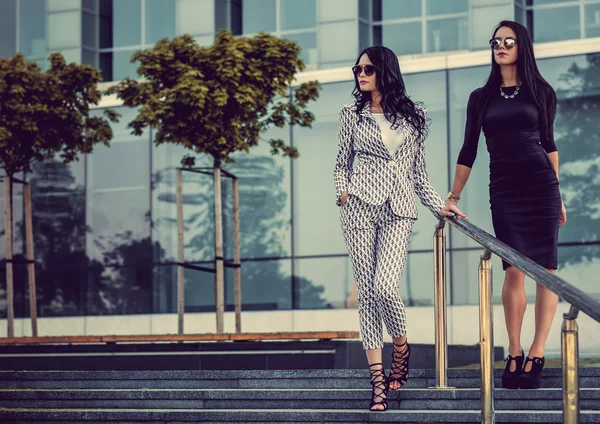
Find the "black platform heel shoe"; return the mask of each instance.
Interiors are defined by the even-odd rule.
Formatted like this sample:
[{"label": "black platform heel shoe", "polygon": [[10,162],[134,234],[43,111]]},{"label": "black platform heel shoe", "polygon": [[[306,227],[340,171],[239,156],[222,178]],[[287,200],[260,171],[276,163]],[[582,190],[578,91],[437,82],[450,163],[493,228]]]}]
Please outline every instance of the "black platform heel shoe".
[{"label": "black platform heel shoe", "polygon": [[[515,357],[508,355],[504,372],[502,376],[502,387],[506,389],[519,389],[518,381],[518,377],[521,376],[524,358],[524,354],[523,350],[521,355]],[[510,372],[511,364],[514,360],[516,366],[514,371]]]},{"label": "black platform heel shoe", "polygon": [[[406,341],[402,344],[398,345],[394,343],[393,345],[392,358],[392,362],[389,377],[389,384],[396,381],[400,383],[400,388],[406,384],[409,372],[410,346]],[[401,348],[406,346],[403,350],[398,350],[395,348]],[[391,388],[390,386],[390,390],[398,390]]]},{"label": "black platform heel shoe", "polygon": [[532,362],[532,366],[530,371],[523,371],[519,377],[518,380],[519,387],[522,389],[540,389],[541,374],[543,370],[545,362],[545,357],[537,357],[531,358],[527,357],[524,365],[523,370],[527,367],[527,362]]},{"label": "black platform heel shoe", "polygon": [[[386,411],[388,408],[387,395],[389,387],[383,366],[381,363],[377,363],[369,365],[369,371],[371,375],[371,381],[372,389],[371,402],[369,406],[370,410],[375,412]],[[382,405],[383,409],[374,409],[372,408],[377,405]],[[374,366],[381,366],[381,368],[373,369]]]}]

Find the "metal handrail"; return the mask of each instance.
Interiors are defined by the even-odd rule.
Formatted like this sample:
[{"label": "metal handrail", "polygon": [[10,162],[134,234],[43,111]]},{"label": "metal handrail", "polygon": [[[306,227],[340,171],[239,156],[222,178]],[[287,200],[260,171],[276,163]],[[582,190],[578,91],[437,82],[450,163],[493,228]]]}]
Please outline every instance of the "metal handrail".
[{"label": "metal handrail", "polygon": [[561,348],[563,379],[563,424],[579,424],[578,339],[577,315],[580,310],[600,323],[600,302],[547,270],[467,220],[459,220],[455,218],[447,218],[439,221],[434,234],[434,293],[436,363],[436,389],[448,389],[447,378],[446,300],[445,267],[445,243],[444,226],[445,220],[469,237],[483,246],[485,250],[480,260],[479,271],[479,311],[481,363],[481,422],[485,424],[495,423],[494,396],[492,273],[491,254],[494,253],[539,283],[560,296],[571,305],[570,311],[565,314],[561,332]]},{"label": "metal handrail", "polygon": [[447,221],[457,229],[524,273],[535,281],[541,284],[561,297],[568,303],[574,306],[580,311],[597,321],[600,322],[600,302],[584,292],[546,269],[494,237],[469,221],[464,219],[458,220],[454,218],[447,218]]}]

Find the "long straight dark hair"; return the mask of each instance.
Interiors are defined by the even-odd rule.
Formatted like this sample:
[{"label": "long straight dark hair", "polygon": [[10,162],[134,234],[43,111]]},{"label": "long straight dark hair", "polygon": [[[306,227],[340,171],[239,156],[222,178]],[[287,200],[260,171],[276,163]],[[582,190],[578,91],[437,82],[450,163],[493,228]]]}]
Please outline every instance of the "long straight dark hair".
[{"label": "long straight dark hair", "polygon": [[[407,94],[398,59],[396,55],[391,49],[381,46],[375,46],[364,49],[359,55],[355,64],[359,62],[361,57],[366,54],[376,69],[376,87],[382,96],[380,104],[387,119],[391,122],[394,129],[399,128],[402,116],[416,130],[419,138],[424,138],[427,134],[427,124],[424,114],[417,111],[416,105]],[[355,74],[355,87],[352,93],[356,101],[358,114],[371,99],[371,93],[361,91],[357,76]]]},{"label": "long straight dark hair", "polygon": [[[555,91],[551,86],[542,76],[537,66],[534,54],[533,43],[530,33],[526,27],[514,21],[503,20],[494,29],[492,37],[496,36],[497,31],[502,27],[512,28],[516,35],[518,49],[517,68],[517,74],[521,81],[524,89],[529,90],[540,115],[540,124],[541,134],[543,138],[551,134],[553,122],[556,114],[556,107],[557,101]],[[492,95],[496,95],[502,83],[500,65],[495,61],[493,49],[491,55],[491,71],[488,79],[483,88],[483,95],[479,97],[478,109],[483,112]],[[479,113],[480,125],[483,114]]]}]

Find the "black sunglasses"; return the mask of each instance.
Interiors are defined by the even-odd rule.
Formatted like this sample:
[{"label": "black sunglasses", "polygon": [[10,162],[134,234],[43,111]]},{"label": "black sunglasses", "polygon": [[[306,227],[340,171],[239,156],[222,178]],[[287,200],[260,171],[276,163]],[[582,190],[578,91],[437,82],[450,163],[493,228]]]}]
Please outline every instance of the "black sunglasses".
[{"label": "black sunglasses", "polygon": [[489,43],[492,49],[497,50],[498,50],[503,43],[506,49],[511,49],[517,44],[517,40],[516,39],[511,37],[506,37],[503,42],[500,38],[494,38],[489,41]]},{"label": "black sunglasses", "polygon": [[376,72],[377,68],[373,65],[365,65],[364,67],[360,65],[357,65],[352,68],[353,74],[357,77],[362,73],[363,69],[366,76],[371,76]]}]

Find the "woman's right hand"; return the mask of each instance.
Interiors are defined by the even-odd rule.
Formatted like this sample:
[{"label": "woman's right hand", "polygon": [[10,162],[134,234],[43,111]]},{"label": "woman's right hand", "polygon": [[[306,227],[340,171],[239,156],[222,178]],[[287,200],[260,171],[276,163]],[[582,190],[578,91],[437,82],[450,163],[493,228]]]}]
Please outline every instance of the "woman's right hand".
[{"label": "woman's right hand", "polygon": [[350,196],[347,192],[344,192],[340,195],[339,200],[342,205],[345,205],[347,201]]},{"label": "woman's right hand", "polygon": [[440,211],[440,215],[443,217],[453,216],[454,217],[458,220],[463,219],[467,219],[467,216],[458,208],[456,203],[449,199],[446,202],[446,207]]}]

